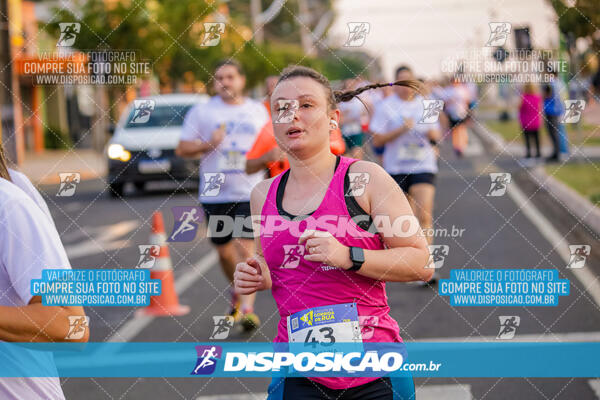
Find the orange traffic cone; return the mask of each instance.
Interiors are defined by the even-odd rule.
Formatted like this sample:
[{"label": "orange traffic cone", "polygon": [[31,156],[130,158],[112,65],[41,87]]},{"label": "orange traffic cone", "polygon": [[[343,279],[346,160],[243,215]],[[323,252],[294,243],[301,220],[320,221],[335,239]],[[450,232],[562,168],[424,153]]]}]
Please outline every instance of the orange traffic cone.
[{"label": "orange traffic cone", "polygon": [[163,217],[161,211],[155,211],[152,217],[152,231],[149,242],[153,245],[159,245],[160,249],[159,254],[151,271],[151,279],[160,279],[162,290],[160,296],[151,296],[150,304],[148,307],[138,310],[141,315],[163,316],[179,316],[187,314],[190,310],[189,306],[180,305],[174,285],[174,278],[172,269],[172,265],[166,240]]}]

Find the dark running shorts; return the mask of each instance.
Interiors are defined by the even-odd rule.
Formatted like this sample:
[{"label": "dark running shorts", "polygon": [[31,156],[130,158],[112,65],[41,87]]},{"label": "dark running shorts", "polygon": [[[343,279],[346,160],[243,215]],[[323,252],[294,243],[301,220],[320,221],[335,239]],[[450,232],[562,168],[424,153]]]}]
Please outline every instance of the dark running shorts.
[{"label": "dark running shorts", "polygon": [[467,118],[459,119],[455,119],[450,117],[448,118],[449,122],[450,128],[453,128],[457,126],[466,122]]},{"label": "dark running shorts", "polygon": [[[233,238],[238,238],[253,239],[253,231],[250,222],[251,211],[250,202],[233,202],[231,203],[206,203],[202,204],[206,218],[208,227],[208,231],[211,242],[217,245],[223,245],[229,242]],[[217,217],[227,216],[231,223],[226,227],[223,219]],[[243,219],[248,225],[242,224]],[[238,223],[235,222],[237,216]]]},{"label": "dark running shorts", "polygon": [[364,134],[363,133],[360,133],[356,134],[347,136],[343,136],[344,142],[345,140],[346,150],[348,151],[353,148],[357,147],[361,147],[363,143],[363,138]]},{"label": "dark running shorts", "polygon": [[415,174],[399,174],[391,175],[405,193],[408,193],[410,187],[416,184],[425,183],[435,185],[435,174],[431,173],[417,173]]}]

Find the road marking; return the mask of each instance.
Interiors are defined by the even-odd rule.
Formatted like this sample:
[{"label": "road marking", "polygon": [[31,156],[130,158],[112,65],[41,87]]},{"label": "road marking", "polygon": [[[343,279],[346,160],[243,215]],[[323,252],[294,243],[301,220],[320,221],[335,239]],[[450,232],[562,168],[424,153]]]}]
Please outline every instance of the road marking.
[{"label": "road marking", "polygon": [[471,134],[469,137],[468,145],[467,146],[463,153],[465,157],[466,156],[471,157],[478,156],[482,155],[484,153],[482,144],[480,140],[477,136],[478,135]]},{"label": "road marking", "polygon": [[469,400],[473,399],[471,392],[471,385],[459,384],[453,384],[449,385],[428,385],[420,387],[416,387],[416,399],[423,400],[437,400],[441,399],[456,400]]},{"label": "road marking", "polygon": [[[515,334],[513,342],[540,342],[544,343],[563,342],[596,342],[600,341],[600,331],[591,331],[589,332],[550,333],[528,334]],[[469,337],[458,337],[428,338],[413,340],[403,340],[408,343],[413,342],[496,342],[500,343],[509,341],[496,339],[496,336],[473,336]]]},{"label": "road marking", "polygon": [[129,220],[106,226],[96,227],[87,229],[88,233],[94,238],[76,244],[65,246],[65,249],[69,258],[73,259],[100,253],[119,248],[123,248],[130,243],[126,240],[117,241],[117,239],[125,235],[138,228],[141,223],[137,220]]},{"label": "road marking", "polygon": [[[562,257],[566,267],[570,258],[570,253],[567,242],[565,240],[548,220],[524,194],[515,182],[511,182],[506,192],[516,204],[524,215],[529,219],[543,236],[555,247],[555,251]],[[600,283],[597,277],[589,270],[587,266],[580,268],[574,268],[568,269],[579,281],[595,302],[598,307],[600,307]]]},{"label": "road marking", "polygon": [[596,398],[600,399],[600,379],[592,379],[588,380],[589,387],[591,387],[594,392],[596,396]]},{"label": "road marking", "polygon": [[[427,385],[419,387],[416,387],[416,398],[420,400],[437,400],[441,399],[448,400],[472,400],[471,385],[457,384],[450,384],[446,385]],[[197,397],[196,400],[248,400],[267,399],[267,393],[261,392],[259,393],[236,394],[203,396]]]},{"label": "road marking", "polygon": [[[191,286],[213,266],[217,263],[218,259],[216,251],[211,251],[195,264],[189,267],[190,269],[176,278],[175,283],[176,292],[180,295]],[[136,316],[123,324],[106,342],[129,342],[153,321],[155,317],[151,316]]]}]

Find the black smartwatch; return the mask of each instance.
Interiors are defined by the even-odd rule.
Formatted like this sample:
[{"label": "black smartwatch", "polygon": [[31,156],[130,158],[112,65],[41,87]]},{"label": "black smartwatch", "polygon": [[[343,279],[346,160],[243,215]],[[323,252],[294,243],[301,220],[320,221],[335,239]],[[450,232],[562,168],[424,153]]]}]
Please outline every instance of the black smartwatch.
[{"label": "black smartwatch", "polygon": [[350,247],[350,258],[353,264],[351,268],[347,269],[350,271],[355,271],[359,270],[362,266],[365,260],[364,255],[364,251],[362,248],[358,247]]}]

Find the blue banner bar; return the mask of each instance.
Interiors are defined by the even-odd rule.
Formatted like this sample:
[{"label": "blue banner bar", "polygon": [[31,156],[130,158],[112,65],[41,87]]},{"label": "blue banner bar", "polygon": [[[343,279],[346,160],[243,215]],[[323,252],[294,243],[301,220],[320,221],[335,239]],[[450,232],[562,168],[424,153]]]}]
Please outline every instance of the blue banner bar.
[{"label": "blue banner bar", "polygon": [[[355,344],[341,343],[330,346],[319,345],[229,342],[195,343],[75,343],[41,344],[0,342],[0,377],[58,376],[63,377],[235,377],[308,376],[398,376],[409,375],[418,377],[600,377],[600,342],[554,343],[509,342],[457,343],[424,342],[412,343],[364,343],[362,352]],[[348,373],[346,368],[355,369]]]}]

